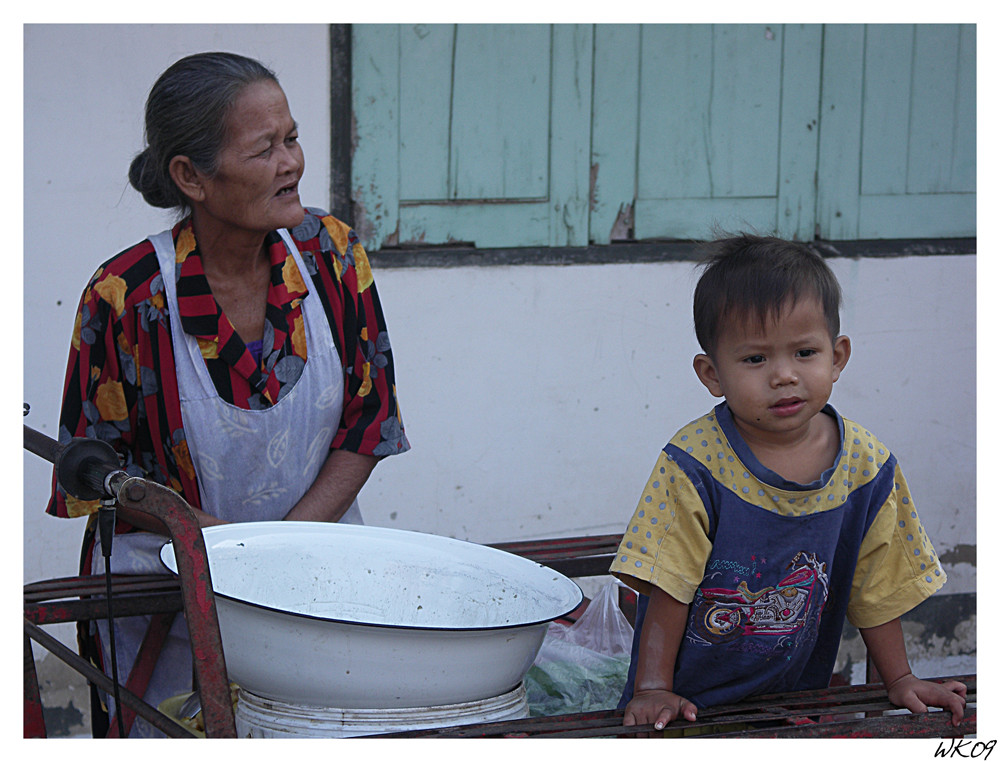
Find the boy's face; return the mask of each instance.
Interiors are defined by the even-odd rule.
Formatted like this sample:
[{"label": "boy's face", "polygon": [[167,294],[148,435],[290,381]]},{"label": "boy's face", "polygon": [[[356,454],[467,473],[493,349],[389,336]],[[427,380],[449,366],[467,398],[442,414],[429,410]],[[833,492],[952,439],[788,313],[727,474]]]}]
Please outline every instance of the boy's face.
[{"label": "boy's face", "polygon": [[763,328],[754,320],[730,319],[723,325],[713,357],[700,353],[694,360],[695,370],[703,384],[715,397],[725,397],[738,427],[749,437],[777,444],[796,441],[809,433],[810,422],[822,409],[830,397],[833,383],[837,381],[850,356],[850,340],[844,335],[832,341],[821,304],[817,298],[810,297],[799,300],[793,307],[785,306],[777,317],[768,320]]}]

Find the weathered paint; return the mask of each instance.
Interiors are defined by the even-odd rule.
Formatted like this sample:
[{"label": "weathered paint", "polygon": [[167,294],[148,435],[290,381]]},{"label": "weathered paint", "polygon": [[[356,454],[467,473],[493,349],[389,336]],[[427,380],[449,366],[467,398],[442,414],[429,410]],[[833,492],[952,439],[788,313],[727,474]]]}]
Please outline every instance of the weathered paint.
[{"label": "weathered paint", "polygon": [[362,126],[352,167],[363,243],[369,248],[462,239],[481,247],[570,246],[609,242],[618,209],[633,203],[635,238],[705,238],[715,228],[751,227],[798,240],[961,236],[975,234],[976,78],[974,25],[664,24],[637,25],[354,25],[355,116]]},{"label": "weathered paint", "polygon": [[[976,595],[972,593],[947,593],[946,589],[926,600],[901,618],[905,646],[910,665],[918,676],[927,678],[936,677],[950,665],[974,667],[976,663],[977,643],[977,618]],[[867,653],[865,645],[857,629],[848,624],[845,628],[834,670],[849,684],[865,678],[867,669]]]}]

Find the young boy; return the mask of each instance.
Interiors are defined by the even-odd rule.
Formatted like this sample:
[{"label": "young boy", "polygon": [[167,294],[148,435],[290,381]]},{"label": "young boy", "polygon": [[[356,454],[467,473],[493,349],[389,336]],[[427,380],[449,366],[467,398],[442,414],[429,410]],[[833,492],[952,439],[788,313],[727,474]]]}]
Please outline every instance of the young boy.
[{"label": "young boy", "polygon": [[918,518],[895,456],[862,426],[843,418],[826,402],[852,352],[849,338],[839,334],[840,286],[822,258],[802,244],[747,235],[715,241],[693,297],[696,334],[704,353],[694,357],[694,371],[712,395],[724,399],[713,411],[681,429],[660,454],[610,571],[641,593],[628,683],[622,698],[625,725],[653,724],[659,730],[676,717],[694,721],[699,708],[737,701],[750,695],[828,687],[845,618],[858,627],[893,704],[923,713],[929,705],[949,709],[956,726],[964,715],[966,685],[953,681],[941,684],[921,680],[910,674],[899,617],[939,589],[946,577]]}]

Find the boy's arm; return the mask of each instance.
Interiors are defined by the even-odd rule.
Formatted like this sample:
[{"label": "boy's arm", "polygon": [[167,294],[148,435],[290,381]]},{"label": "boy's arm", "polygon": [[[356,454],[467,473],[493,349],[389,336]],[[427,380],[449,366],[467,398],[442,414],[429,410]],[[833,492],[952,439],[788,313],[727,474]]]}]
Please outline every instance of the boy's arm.
[{"label": "boy's arm", "polygon": [[696,720],[697,707],[686,699],[673,693],[673,677],[676,657],[686,625],[689,605],[679,601],[658,587],[652,586],[648,607],[642,627],[634,691],[633,697],[625,709],[623,724],[627,726],[653,724],[659,730],[672,720],[681,716],[690,721]]},{"label": "boy's arm", "polygon": [[909,666],[899,617],[886,623],[872,628],[860,628],[860,632],[877,670],[886,688],[890,701],[915,713],[925,713],[929,705],[952,711],[952,725],[958,725],[964,716],[966,685],[953,680],[943,684],[918,679],[912,673]]}]

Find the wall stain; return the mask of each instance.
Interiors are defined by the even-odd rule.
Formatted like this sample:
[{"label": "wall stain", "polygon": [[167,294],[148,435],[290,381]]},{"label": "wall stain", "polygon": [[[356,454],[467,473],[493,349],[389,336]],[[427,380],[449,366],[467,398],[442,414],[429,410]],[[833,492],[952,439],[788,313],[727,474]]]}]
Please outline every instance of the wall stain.
[{"label": "wall stain", "polygon": [[[964,593],[948,594],[939,593],[930,597],[901,617],[902,626],[907,655],[910,660],[944,660],[950,657],[970,657],[974,659],[977,652],[977,632],[976,593]],[[847,622],[844,629],[835,667],[835,673],[848,681],[855,664],[865,664],[867,655],[866,648],[858,630]]]},{"label": "wall stain", "polygon": [[975,567],[976,565],[976,545],[964,544],[959,543],[949,550],[939,554],[939,560],[944,564],[948,564],[953,565],[961,563],[967,563]]}]

